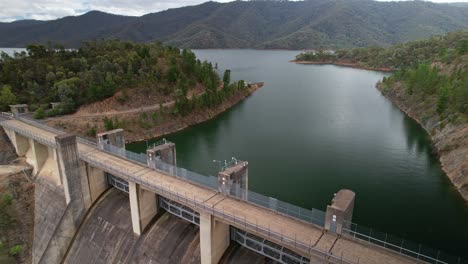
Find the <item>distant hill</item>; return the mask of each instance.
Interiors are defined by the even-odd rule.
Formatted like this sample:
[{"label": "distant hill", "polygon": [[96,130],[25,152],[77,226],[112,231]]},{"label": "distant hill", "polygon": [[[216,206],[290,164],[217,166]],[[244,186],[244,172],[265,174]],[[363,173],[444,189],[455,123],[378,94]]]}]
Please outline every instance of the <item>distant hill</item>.
[{"label": "distant hill", "polygon": [[381,45],[385,46],[401,42],[425,38],[434,35],[462,29],[468,29],[468,6],[462,5],[438,4],[420,1],[380,2],[369,0],[310,0],[297,2],[285,1],[238,1],[226,3],[207,2],[201,5],[184,7],[145,15],[140,17],[132,17],[115,15],[94,11],[75,17],[67,17],[51,21],[36,21],[32,20],[7,23],[0,23],[0,47],[23,47],[32,42],[40,43],[59,42],[68,47],[78,47],[83,40],[106,38],[115,38],[140,42],[158,41],[184,48],[283,48],[287,49],[360,47],[374,45]]}]

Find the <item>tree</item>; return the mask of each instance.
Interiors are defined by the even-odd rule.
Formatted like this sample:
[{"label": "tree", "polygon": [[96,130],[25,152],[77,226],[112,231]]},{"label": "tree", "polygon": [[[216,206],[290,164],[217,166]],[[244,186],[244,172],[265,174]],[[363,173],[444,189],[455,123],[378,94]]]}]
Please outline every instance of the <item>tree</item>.
[{"label": "tree", "polygon": [[45,116],[45,112],[43,108],[41,107],[39,107],[34,113],[34,118],[37,119],[41,119],[45,118],[46,114]]},{"label": "tree", "polygon": [[447,107],[448,100],[449,98],[450,88],[451,88],[449,83],[448,82],[440,88],[438,98],[436,109],[437,113],[440,115],[442,115]]},{"label": "tree", "polygon": [[166,75],[166,80],[171,83],[175,83],[177,81],[179,74],[179,70],[177,65],[174,61],[170,66],[168,71]]},{"label": "tree", "polygon": [[15,104],[17,102],[17,98],[16,97],[11,90],[11,86],[7,85],[4,85],[0,93],[0,107],[2,110],[3,111],[7,111],[9,107],[9,105]]},{"label": "tree", "polygon": [[55,84],[54,87],[59,98],[61,103],[62,110],[66,113],[72,112],[75,109],[78,98],[79,93],[78,92],[80,81],[80,79],[76,77],[72,77],[74,78],[66,79]]},{"label": "tree", "polygon": [[468,53],[468,39],[465,39],[461,41],[458,47],[457,52],[458,50],[459,55],[463,55],[467,53]]},{"label": "tree", "polygon": [[224,84],[223,88],[226,89],[228,88],[231,80],[231,70],[227,69],[228,70],[225,70],[223,77],[223,84]]}]

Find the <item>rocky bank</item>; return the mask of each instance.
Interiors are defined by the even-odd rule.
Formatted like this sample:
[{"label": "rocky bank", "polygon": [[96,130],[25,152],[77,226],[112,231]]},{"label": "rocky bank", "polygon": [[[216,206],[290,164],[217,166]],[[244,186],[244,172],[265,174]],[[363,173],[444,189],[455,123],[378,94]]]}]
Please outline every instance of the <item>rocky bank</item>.
[{"label": "rocky bank", "polygon": [[419,123],[429,134],[432,140],[434,149],[437,153],[443,169],[456,188],[465,200],[468,201],[468,122],[466,122],[466,116],[448,116],[442,119],[439,116],[435,111],[436,99],[423,101],[415,95],[411,96],[408,95],[404,86],[397,82],[391,87],[383,87],[385,86],[378,82],[377,87],[381,92],[410,117]]}]

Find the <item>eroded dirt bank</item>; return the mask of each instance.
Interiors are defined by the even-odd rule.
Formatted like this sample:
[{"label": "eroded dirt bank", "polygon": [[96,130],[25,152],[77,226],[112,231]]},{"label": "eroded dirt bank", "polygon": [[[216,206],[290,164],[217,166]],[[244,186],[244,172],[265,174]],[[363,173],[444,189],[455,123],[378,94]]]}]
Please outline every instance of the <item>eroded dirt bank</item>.
[{"label": "eroded dirt bank", "polygon": [[[254,86],[244,91],[239,91],[230,98],[225,100],[223,103],[216,107],[196,110],[186,116],[177,115],[172,113],[170,107],[165,107],[156,110],[149,108],[144,108],[140,111],[117,115],[114,113],[110,114],[108,118],[112,119],[114,124],[117,123],[117,127],[125,129],[125,138],[127,142],[141,141],[170,134],[184,129],[190,126],[198,124],[209,120],[224,112],[245,99],[257,90],[262,86]],[[75,115],[72,115],[68,118],[65,116],[55,119],[46,120],[46,123],[51,126],[86,137],[93,139],[95,134],[106,130],[104,123],[105,116],[92,116],[86,115],[79,118]]]}]

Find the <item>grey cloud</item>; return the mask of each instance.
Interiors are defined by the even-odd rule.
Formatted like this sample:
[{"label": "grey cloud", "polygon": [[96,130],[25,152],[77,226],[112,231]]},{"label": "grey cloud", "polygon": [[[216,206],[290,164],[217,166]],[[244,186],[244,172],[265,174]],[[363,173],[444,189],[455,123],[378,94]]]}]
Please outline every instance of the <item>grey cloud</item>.
[{"label": "grey cloud", "polygon": [[[0,0],[0,21],[4,22],[8,22],[20,19],[28,19],[49,20],[67,16],[77,16],[91,10],[97,10],[110,13],[117,14],[135,16],[140,16],[149,13],[162,11],[166,9],[199,4],[206,1],[202,0],[163,0],[159,1],[149,0],[132,0],[128,1],[122,0],[94,0],[90,1],[82,0],[35,0],[32,4],[30,0],[12,0],[14,1]],[[222,0],[218,2],[226,2],[229,0]]]}]

